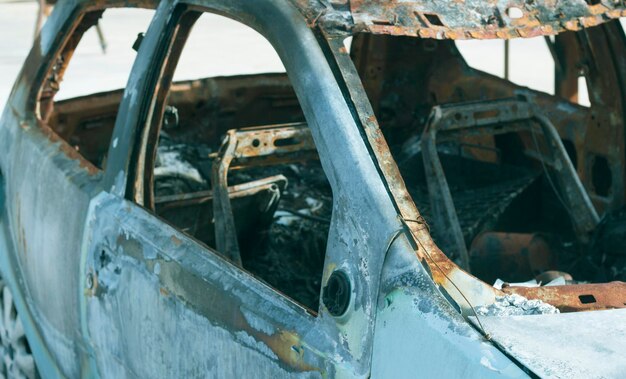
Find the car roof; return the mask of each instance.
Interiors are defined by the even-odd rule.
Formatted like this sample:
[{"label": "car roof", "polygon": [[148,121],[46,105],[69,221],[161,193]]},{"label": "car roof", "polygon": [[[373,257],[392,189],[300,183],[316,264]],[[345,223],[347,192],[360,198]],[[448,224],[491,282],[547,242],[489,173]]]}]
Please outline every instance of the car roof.
[{"label": "car roof", "polygon": [[[575,31],[594,26],[622,17],[626,17],[626,1],[594,0],[569,0],[565,1],[549,0],[254,0],[276,3],[291,3],[296,6],[309,25],[322,27],[327,33],[343,35],[364,32],[368,33],[441,39],[504,39],[553,35],[566,31]],[[124,6],[154,8],[160,3],[156,0],[102,0],[94,3],[106,3],[108,7]]]},{"label": "car roof", "polygon": [[626,15],[626,5],[621,1],[593,0],[569,0],[565,1],[543,0],[400,0],[289,0],[296,5],[305,16],[310,24],[319,24],[328,30],[340,33],[366,32],[376,34],[401,35],[441,39],[503,39],[552,35],[565,31],[574,31],[600,24]]}]

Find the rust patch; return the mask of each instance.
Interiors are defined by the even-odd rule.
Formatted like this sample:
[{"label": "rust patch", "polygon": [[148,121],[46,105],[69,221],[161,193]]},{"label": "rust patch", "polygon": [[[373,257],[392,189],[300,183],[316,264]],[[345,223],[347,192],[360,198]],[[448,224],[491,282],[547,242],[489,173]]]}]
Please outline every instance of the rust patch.
[{"label": "rust patch", "polygon": [[57,144],[58,148],[63,154],[72,160],[78,162],[80,168],[84,169],[89,175],[94,175],[100,172],[100,170],[90,162],[83,157],[79,152],[60,137],[48,126],[39,120],[39,129],[49,141],[53,144]]},{"label": "rust patch", "polygon": [[440,39],[494,39],[527,38],[557,34],[564,31],[589,28],[626,15],[626,4],[616,1],[591,5],[584,2],[568,2],[512,0],[505,2],[474,0],[453,1],[421,0],[394,1],[360,0],[339,1],[325,7],[306,0],[291,0],[300,10],[310,27],[320,25],[325,29],[338,34],[348,31],[390,35]]},{"label": "rust patch", "polygon": [[[158,259],[161,269],[159,276],[161,283],[158,291],[164,296],[172,296],[184,302],[223,328],[232,332],[243,331],[268,347],[279,358],[278,363],[297,371],[318,371],[324,376],[323,369],[312,366],[305,362],[307,349],[296,332],[289,331],[273,322],[275,332],[270,334],[257,330],[250,325],[243,314],[241,301],[233,296],[229,296],[221,289],[216,286],[208,284],[205,278],[193,275],[183,275],[184,271],[178,263]],[[145,262],[140,253],[131,251],[131,255]],[[261,315],[257,310],[256,314]],[[219,307],[214,306],[219,303]]]},{"label": "rust patch", "polygon": [[103,291],[99,291],[98,278],[98,277],[97,273],[90,269],[89,273],[87,275],[86,281],[91,281],[91,283],[84,283],[84,290],[83,292],[85,296],[90,296],[88,297],[97,296]]},{"label": "rust patch", "polygon": [[539,299],[556,307],[563,312],[569,312],[597,310],[626,308],[626,283],[617,281],[603,284],[587,284],[556,286],[549,286],[529,288],[525,287],[507,287],[502,290],[505,293],[521,295],[529,299]]},{"label": "rust patch", "polygon": [[170,239],[171,239],[172,243],[174,243],[174,245],[179,246],[182,244],[182,240],[179,239],[176,235],[172,235]]},{"label": "rust patch", "polygon": [[493,283],[500,277],[504,277],[513,282],[521,282],[533,277],[539,272],[544,272],[557,269],[556,256],[548,240],[539,234],[484,232],[474,238],[469,251],[470,263],[473,273],[488,283]]},{"label": "rust patch", "polygon": [[506,39],[522,37],[528,38],[555,34],[567,30],[578,30],[598,25],[611,19],[626,15],[623,3],[617,2],[606,4],[588,5],[584,3],[556,3],[540,1],[532,2],[517,0],[509,1],[504,8],[498,2],[487,2],[480,0],[465,0],[462,5],[453,5],[448,2],[430,0],[383,3],[371,0],[351,0],[349,5],[356,29],[376,34],[400,35],[439,39]]},{"label": "rust patch", "polygon": [[283,330],[279,330],[273,334],[268,334],[254,329],[247,321],[238,306],[230,322],[235,329],[244,331],[252,336],[257,340],[265,344],[270,350],[276,354],[281,362],[294,369],[301,372],[310,371],[317,371],[323,373],[320,369],[309,364],[304,361],[304,356],[305,350],[299,335],[294,332]]},{"label": "rust patch", "polygon": [[304,354],[304,348],[298,335],[294,333],[286,331],[280,331],[272,335],[269,335],[257,332],[256,336],[262,341],[278,356],[281,361],[290,363],[288,364],[300,371],[320,371],[319,369],[308,364],[303,360]]}]

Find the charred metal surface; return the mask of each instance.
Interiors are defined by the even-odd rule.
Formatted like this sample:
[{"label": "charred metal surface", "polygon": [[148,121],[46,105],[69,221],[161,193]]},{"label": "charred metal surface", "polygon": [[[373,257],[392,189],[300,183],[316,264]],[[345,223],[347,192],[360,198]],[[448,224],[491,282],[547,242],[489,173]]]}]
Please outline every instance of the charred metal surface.
[{"label": "charred metal surface", "polygon": [[189,115],[188,119],[181,118],[177,128],[166,129],[167,132],[178,140],[192,142],[198,139],[218,142],[215,147],[219,147],[220,138],[229,130],[259,125],[274,125],[282,123],[294,123],[303,122],[304,118],[295,93],[285,73],[279,74],[259,74],[209,78],[173,83],[169,93],[169,104],[175,107],[181,115]]},{"label": "charred metal surface", "polygon": [[[276,295],[270,288],[224,260],[216,253],[206,253],[203,248],[172,228],[166,228],[147,212],[132,204],[125,204],[110,196],[100,196],[91,210],[96,214],[109,214],[114,218],[95,217],[90,225],[103,243],[94,245],[87,257],[86,273],[93,272],[97,277],[98,286],[85,292],[86,332],[96,347],[95,357],[101,368],[103,376],[116,376],[128,373],[146,377],[160,376],[167,372],[175,376],[189,376],[199,372],[220,377],[227,373],[239,375],[253,370],[263,376],[316,377],[333,374],[332,363],[323,361],[318,351],[330,352],[332,339],[314,326],[317,320],[300,307]],[[160,355],[165,347],[158,342],[177,345],[170,354]],[[129,322],[134,323],[135,316],[141,323],[142,327],[127,329]],[[129,320],[118,318],[116,309],[133,318]],[[161,363],[145,365],[146,360]],[[105,321],[111,328],[101,328]]]},{"label": "charred metal surface", "polygon": [[318,158],[310,131],[306,124],[293,124],[291,125],[278,125],[255,127],[229,131],[225,147],[226,151],[229,145],[234,144],[236,148],[232,154],[232,162],[229,168],[234,170],[266,165],[303,161]]},{"label": "charred metal surface", "polygon": [[[585,125],[589,119],[585,109],[570,105],[556,98],[517,88],[509,82],[472,70],[462,61],[458,63],[458,51],[447,43],[429,43],[415,39],[387,38],[380,36],[356,35],[352,44],[352,56],[373,106],[384,120],[383,130],[386,140],[392,142],[400,128],[414,128],[426,120],[424,109],[429,104],[462,100],[490,100],[506,97],[510,94],[528,94],[548,116],[563,138],[576,143],[578,154],[586,149],[583,129],[576,130],[576,125]],[[358,103],[360,83],[355,83],[356,75],[345,65],[343,74],[365,130],[384,175],[401,211],[405,211],[404,216],[416,237],[421,234],[418,253],[430,269],[435,283],[439,283],[463,310],[469,302],[474,305],[489,301],[490,293],[496,292],[491,288],[478,285],[475,279],[456,267],[426,236],[423,220],[413,211],[408,203],[403,208],[401,199],[408,197],[407,192],[393,174],[393,168],[387,168],[383,163],[389,161],[381,151],[383,145],[374,133],[381,133],[376,128],[373,110],[366,104]],[[338,38],[334,47],[335,57],[341,62],[347,54]],[[585,171],[580,169],[581,161],[576,159],[579,174],[583,179],[587,188]],[[591,230],[597,222],[597,216],[592,218],[587,230]],[[483,160],[495,159],[487,154],[476,155]],[[607,33],[613,33],[613,26],[620,27],[614,23],[607,26]],[[619,146],[623,142],[619,139],[607,142]],[[596,28],[586,32],[592,34],[602,34]],[[583,201],[583,209],[590,210],[588,201]],[[527,148],[533,147],[532,140],[525,140]],[[609,77],[617,69],[607,67]],[[424,83],[423,87],[410,85],[410,83]],[[622,93],[618,86],[613,86],[614,91]],[[459,285],[463,287],[463,296],[458,291]],[[543,288],[536,288],[535,292],[542,293]],[[555,141],[560,138],[552,134],[551,138]],[[589,128],[589,133],[601,133]],[[375,132],[368,133],[372,125]],[[598,93],[606,93],[601,89],[597,89]],[[618,203],[622,200],[612,199]],[[598,204],[594,196],[594,204]],[[551,302],[547,296],[545,301]],[[616,147],[616,151],[623,151]]]},{"label": "charred metal surface", "polygon": [[[380,270],[390,235],[401,226],[384,186],[379,181],[376,169],[368,155],[367,150],[342,92],[334,81],[334,77],[316,37],[295,9],[283,2],[264,1],[260,2],[232,1],[227,3],[199,1],[192,4],[209,8],[221,14],[233,15],[250,23],[256,29],[264,32],[282,59],[288,71],[308,73],[304,75],[290,75],[290,79],[304,113],[324,170],[332,189],[332,210],[321,285],[325,284],[332,271],[342,269],[350,280],[352,291],[348,308],[345,314],[336,319],[321,305],[314,325],[308,324],[309,333],[329,333],[342,353],[327,360],[329,376],[367,376],[371,366],[372,344]],[[126,96],[120,107],[119,114],[127,114],[124,119],[118,118],[113,138],[119,138],[117,147],[110,149],[104,183],[113,195],[124,197],[128,189],[126,171],[134,165],[130,151],[137,148],[139,128],[136,107]],[[152,51],[163,42],[163,34],[168,30],[167,17],[172,10],[163,8],[162,19],[158,16],[152,24],[153,32],[148,32],[142,43],[136,67],[141,67],[129,82],[129,87],[143,89],[160,68],[151,55],[140,53]],[[312,351],[321,352],[327,351],[321,339],[311,337],[306,344]],[[209,319],[218,318],[219,309],[208,307],[206,315]],[[300,316],[292,313],[285,318],[298,323]],[[149,104],[154,93],[144,93],[143,101]],[[272,296],[285,301],[283,296],[272,290]],[[281,349],[292,349],[281,343]],[[174,16],[169,22],[177,22]]]},{"label": "charred metal surface", "polygon": [[507,279],[514,282],[522,282],[534,277],[539,274],[556,269],[557,254],[550,246],[550,242],[539,234],[511,233],[485,232],[474,239],[469,250],[470,265],[477,276],[489,283],[494,283],[503,273],[507,273]]},{"label": "charred metal surface", "polygon": [[547,0],[529,2],[524,0],[508,1],[465,1],[461,3],[447,3],[434,0],[426,1],[393,2],[386,6],[372,0],[350,0],[350,9],[356,24],[362,24],[365,29],[374,33],[415,35],[425,38],[472,39],[530,37],[553,34],[568,30],[577,30],[581,28],[594,26],[604,22],[608,19],[620,17],[626,13],[623,3],[608,1],[597,2],[594,6],[583,0],[570,1],[566,3]]},{"label": "charred metal surface", "polygon": [[[575,33],[568,32],[557,35],[556,50],[579,58],[567,62],[566,69],[574,72],[575,83],[569,83],[570,91],[578,91],[578,77],[582,68],[590,91],[591,106],[587,108],[567,101],[565,92],[562,98],[531,90],[472,68],[465,62],[453,42],[360,34],[354,35],[351,53],[367,94],[389,144],[393,145],[406,129],[422,127],[434,105],[471,101],[482,101],[523,95],[532,99],[558,129],[560,137],[570,146],[573,162],[581,179],[599,213],[620,207],[624,200],[623,185],[624,158],[623,107],[624,92],[619,78],[624,76],[624,46],[617,42],[623,34],[620,23],[612,22],[602,26]],[[593,156],[604,156],[611,162],[611,189],[603,195],[597,194],[592,181]],[[473,139],[466,142],[494,148],[494,142]],[[591,64],[603,67],[592,72],[583,69]],[[556,74],[556,90],[561,87],[564,79]],[[587,36],[592,39],[596,48],[591,50]],[[534,144],[530,138],[523,143],[530,148]],[[495,159],[486,155],[483,149],[483,159]],[[561,42],[561,38],[570,42],[565,46]],[[605,135],[617,136],[609,140]],[[610,48],[617,53],[608,54]],[[602,52],[596,56],[593,51]]]},{"label": "charred metal surface", "polygon": [[72,35],[65,44],[61,53],[56,57],[56,61],[52,66],[42,87],[38,98],[39,104],[39,116],[44,123],[48,123],[54,106],[54,97],[60,89],[60,85],[70,60],[84,33],[89,29],[95,25],[102,16],[103,10],[98,10],[84,15],[80,23],[76,27]]},{"label": "charred metal surface", "polygon": [[[589,182],[588,171],[580,166],[588,164],[583,159],[589,148],[584,136],[592,134],[597,137],[616,134],[621,136],[623,127],[608,122],[592,124],[597,116],[590,117],[590,111],[557,98],[522,88],[504,80],[477,71],[467,66],[452,43],[366,35],[355,35],[352,45],[352,55],[369,97],[381,123],[386,140],[391,144],[402,142],[397,140],[398,136],[406,135],[404,130],[419,130],[426,121],[430,106],[442,103],[473,100],[484,101],[522,94],[533,99],[557,128],[562,139],[575,146],[573,158],[577,171],[600,213],[606,201],[618,204],[623,200],[619,197],[598,198]],[[481,150],[475,149],[471,152],[478,160],[495,161],[496,155],[487,149],[496,146],[488,141],[466,137],[465,142],[486,146]],[[592,28],[584,32],[591,35],[607,33],[611,35],[621,33],[618,24],[606,24],[606,30]],[[612,55],[601,60],[606,66],[606,73],[595,72],[599,77],[616,75],[621,64],[611,67]],[[604,154],[611,151],[624,151],[620,148],[623,138],[605,140]],[[614,92],[621,95],[621,88],[614,80],[611,88],[589,87],[589,91],[601,94]],[[623,170],[620,154],[612,155],[611,162],[620,168],[612,168],[613,175]],[[442,259],[441,264],[433,265],[433,276],[438,275],[439,267],[445,271],[449,265]],[[532,138],[528,135],[524,141],[525,149],[534,149]],[[601,113],[598,103],[592,103],[591,110],[594,114]],[[601,39],[597,37],[597,43],[602,45]],[[587,55],[587,59],[594,60],[593,56]],[[571,49],[579,48],[575,44]]]},{"label": "charred metal surface", "polygon": [[[155,201],[160,211],[164,211],[181,206],[194,205],[208,203],[212,203],[213,199],[213,191],[197,191],[199,192],[161,196],[156,198]],[[244,198],[257,193],[270,190],[273,184],[279,187],[284,187],[287,179],[281,175],[276,176],[267,178],[230,187],[229,190],[229,196],[231,199]]]},{"label": "charred metal surface", "polygon": [[534,140],[538,138],[534,130],[535,126],[531,123],[520,124],[526,121],[534,121],[540,125],[548,152],[548,157],[536,150],[536,158],[542,162],[543,167],[549,166],[554,172],[560,187],[556,190],[560,191],[569,210],[571,219],[578,233],[582,235],[590,233],[598,225],[599,217],[575,171],[553,124],[532,105],[524,101],[508,100],[500,100],[479,103],[451,104],[434,108],[423,132],[421,142],[424,152],[424,164],[427,180],[431,206],[433,210],[434,231],[441,233],[442,248],[460,258],[461,267],[469,271],[469,257],[452,196],[441,164],[436,146],[438,135],[456,133],[461,133],[466,136],[475,133],[498,134],[529,128]]},{"label": "charred metal surface", "polygon": [[565,31],[573,31],[595,26],[626,15],[626,7],[622,2],[609,0],[595,1],[575,0],[564,2],[549,0],[539,0],[530,2],[525,0],[504,1],[500,0],[485,1],[473,0],[445,2],[434,0],[408,1],[344,0],[332,1],[325,7],[310,0],[292,0],[298,5],[311,24],[319,23],[328,29],[342,31],[349,28],[357,32],[363,31],[376,34],[401,35],[441,39],[476,39],[530,37],[555,34]]},{"label": "charred metal surface", "polygon": [[50,128],[62,139],[66,141],[86,159],[102,170],[106,161],[106,155],[108,148],[108,143],[111,139],[114,124],[123,90],[117,91],[56,102],[54,105],[54,109],[49,118]]},{"label": "charred metal surface", "polygon": [[228,259],[241,266],[241,255],[239,249],[234,216],[228,189],[228,175],[230,169],[242,169],[255,166],[302,161],[317,157],[317,153],[309,129],[304,125],[288,125],[283,126],[259,127],[229,131],[217,157],[213,162],[212,177],[214,199],[213,204],[213,211],[215,219],[215,237],[217,250],[223,252]]},{"label": "charred metal surface", "polygon": [[[594,262],[622,261],[619,240],[624,235],[619,217],[600,220],[597,214],[619,209],[624,202],[624,80],[626,73],[624,34],[616,20],[624,13],[624,2],[478,1],[453,2],[419,1],[216,0],[162,1],[141,45],[126,89],[54,103],[54,95],[80,36],[111,6],[157,7],[154,1],[76,1],[60,3],[36,42],[3,115],[0,130],[0,261],[25,318],[38,365],[64,376],[141,377],[237,376],[284,377],[390,377],[408,373],[425,376],[524,377],[523,350],[506,356],[500,346],[482,338],[490,331],[477,321],[473,327],[467,318],[476,306],[492,304],[497,296],[514,293],[549,303],[566,312],[626,307],[624,282],[497,290],[459,267],[448,256],[454,252],[434,242],[426,218],[432,216],[392,153],[411,131],[423,137],[431,158],[439,159],[432,130],[439,128],[440,137],[459,137],[470,158],[493,166],[512,158],[496,139],[473,134],[478,128],[500,135],[495,123],[521,135],[517,149],[556,172],[575,232],[592,238],[590,251],[576,252]],[[316,226],[328,234],[315,257],[321,270],[301,270],[314,294],[299,305],[299,298],[240,259],[241,235],[258,231],[273,217],[287,185],[287,174],[274,174],[228,186],[229,174],[306,160],[322,164],[314,173],[330,185],[332,211]],[[202,79],[169,85],[175,64],[188,31],[204,9],[244,22],[268,38],[290,73]],[[557,97],[535,92],[469,68],[451,42],[434,39],[529,37],[583,29],[558,35],[549,45],[557,63]],[[153,195],[153,168],[161,126],[176,143],[203,143],[200,156],[214,166],[213,185],[197,191],[162,195],[134,204],[137,186]],[[473,242],[472,254],[462,253],[465,268],[471,268],[471,258],[492,257],[518,262],[518,275],[553,269],[554,251],[531,233],[481,236],[502,242],[499,249],[482,249],[489,242],[461,230],[465,216],[457,208],[452,227],[458,247]],[[338,271],[343,279],[341,304],[319,303],[320,288],[326,288]],[[590,87],[591,108],[575,105],[578,75],[582,72]],[[434,205],[456,206],[442,181],[431,187]],[[273,267],[284,267],[300,250],[272,258]],[[597,182],[597,166],[610,173],[610,186]],[[189,207],[206,212],[192,218],[178,211]],[[217,241],[198,238],[190,229],[198,227]],[[551,153],[543,156],[533,137],[536,130],[543,138],[540,146]],[[434,106],[440,120],[428,127],[427,118]],[[355,33],[350,56],[342,38]],[[553,370],[567,367],[567,360],[558,356]],[[228,134],[220,153],[213,153],[220,145],[221,134]],[[441,105],[463,102],[463,108]],[[541,127],[522,125],[531,119]],[[568,152],[561,138],[574,148]]]},{"label": "charred metal surface", "polygon": [[[239,236],[256,236],[258,230],[263,230],[270,223],[278,204],[281,199],[281,195],[287,186],[287,178],[281,174],[228,187],[228,195],[231,203],[236,229],[232,232],[235,239]],[[213,189],[189,193],[159,196],[155,200],[155,210],[158,215],[182,230],[186,231],[208,246],[216,246],[215,235],[215,224],[213,212],[214,194]]]},{"label": "charred metal surface", "polygon": [[[177,140],[192,142],[198,139],[207,140],[214,140],[230,129],[244,127],[257,124],[268,125],[283,122],[302,122],[303,116],[294,93],[285,74],[261,74],[253,75],[211,78],[173,83],[169,96],[169,102],[178,112],[187,116],[178,123],[176,127],[164,127],[165,131]],[[48,123],[54,132],[80,153],[82,157],[100,169],[104,167],[118,109],[124,90],[117,90],[55,102]]]},{"label": "charred metal surface", "polygon": [[[487,304],[493,302],[497,291],[489,285],[480,281],[461,269],[446,256],[434,242],[429,232],[428,227],[408,192],[404,179],[389,149],[388,140],[380,128],[373,108],[364,93],[364,89],[358,71],[352,63],[350,55],[345,48],[341,37],[333,38],[329,36],[330,49],[339,67],[341,79],[345,84],[350,95],[350,100],[355,106],[361,127],[364,131],[371,153],[377,164],[385,184],[389,190],[400,217],[404,220],[405,232],[409,235],[417,258],[427,267],[432,279],[454,302],[461,310],[464,315],[470,314],[473,305]],[[357,60],[356,68],[363,61]],[[372,100],[373,105],[377,103]],[[463,291],[458,289],[464,287]]]}]

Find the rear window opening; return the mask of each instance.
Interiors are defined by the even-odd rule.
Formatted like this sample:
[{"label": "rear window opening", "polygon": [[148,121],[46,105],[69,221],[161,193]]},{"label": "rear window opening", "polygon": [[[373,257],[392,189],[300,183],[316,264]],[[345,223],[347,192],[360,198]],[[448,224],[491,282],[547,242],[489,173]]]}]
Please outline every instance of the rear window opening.
[{"label": "rear window opening", "polygon": [[[448,257],[480,279],[499,288],[526,286],[558,286],[626,280],[626,250],[613,239],[617,230],[626,230],[623,212],[607,216],[599,202],[613,196],[614,183],[608,157],[595,155],[587,160],[586,146],[577,134],[599,126],[589,103],[585,77],[581,75],[585,54],[574,33],[556,37],[509,40],[508,69],[504,60],[505,45],[503,40],[469,41],[443,41],[395,36],[356,34],[351,40],[351,55],[382,131],[401,172],[410,195],[428,224],[435,242]],[[581,293],[577,307],[601,307],[592,294]],[[553,53],[560,57],[559,68],[555,63]]]}]

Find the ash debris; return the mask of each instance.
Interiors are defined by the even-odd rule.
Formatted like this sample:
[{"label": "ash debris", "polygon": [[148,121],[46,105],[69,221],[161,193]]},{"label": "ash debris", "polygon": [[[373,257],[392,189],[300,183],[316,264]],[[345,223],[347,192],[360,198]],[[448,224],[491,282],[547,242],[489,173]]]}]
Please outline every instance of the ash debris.
[{"label": "ash debris", "polygon": [[515,294],[514,294],[497,297],[495,303],[485,306],[476,307],[476,313],[480,316],[518,316],[529,315],[552,314],[557,314],[561,312],[555,307],[540,300],[530,300],[522,296]]},{"label": "ash debris", "polygon": [[256,240],[244,242],[241,237],[243,266],[248,270],[282,292],[311,309],[317,310],[319,305],[319,297],[324,260],[332,209],[332,192],[319,162],[311,162],[307,164],[295,164],[266,167],[248,171],[234,173],[232,181],[239,182],[280,173],[288,179],[287,189],[283,192],[272,222],[267,229],[261,231]]},{"label": "ash debris", "polygon": [[186,193],[208,189],[209,185],[203,174],[207,171],[210,166],[207,166],[208,158],[211,149],[204,145],[198,144],[189,144],[177,143],[170,139],[166,133],[162,132],[157,150],[154,172],[155,182],[155,196],[162,196]]}]

